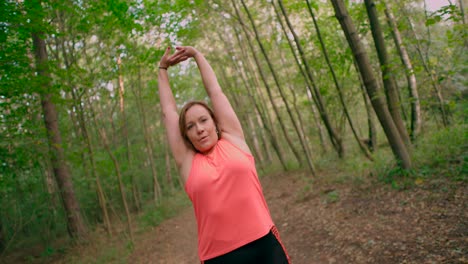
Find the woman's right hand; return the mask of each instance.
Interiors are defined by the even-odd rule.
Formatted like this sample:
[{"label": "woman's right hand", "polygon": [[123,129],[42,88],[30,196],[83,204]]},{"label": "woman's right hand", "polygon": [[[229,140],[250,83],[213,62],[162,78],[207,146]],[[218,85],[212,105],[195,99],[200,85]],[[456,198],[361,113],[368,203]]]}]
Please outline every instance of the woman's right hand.
[{"label": "woman's right hand", "polygon": [[165,52],[159,63],[159,67],[166,68],[177,64],[190,58],[195,56],[198,52],[196,49],[190,46],[179,46],[181,47],[176,47],[176,52],[171,55],[170,53],[171,47],[168,47]]}]

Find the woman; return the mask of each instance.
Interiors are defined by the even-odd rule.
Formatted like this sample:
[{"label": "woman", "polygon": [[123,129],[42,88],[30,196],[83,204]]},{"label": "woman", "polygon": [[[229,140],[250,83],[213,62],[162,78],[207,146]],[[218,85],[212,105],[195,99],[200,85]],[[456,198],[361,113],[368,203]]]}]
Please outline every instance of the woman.
[{"label": "woman", "polygon": [[[185,186],[185,190],[193,203],[198,229],[198,252],[201,262],[209,264],[218,263],[256,263],[289,263],[289,258],[279,239],[277,229],[275,228],[265,201],[255,167],[254,158],[245,140],[241,125],[232,107],[219,85],[213,70],[203,55],[191,46],[177,47],[172,55],[169,46],[160,61],[158,79],[160,100],[169,144]],[[187,103],[182,109],[179,117],[175,100],[169,85],[167,68],[194,57],[200,71],[204,86],[213,106],[213,111],[204,102],[194,101]]]}]

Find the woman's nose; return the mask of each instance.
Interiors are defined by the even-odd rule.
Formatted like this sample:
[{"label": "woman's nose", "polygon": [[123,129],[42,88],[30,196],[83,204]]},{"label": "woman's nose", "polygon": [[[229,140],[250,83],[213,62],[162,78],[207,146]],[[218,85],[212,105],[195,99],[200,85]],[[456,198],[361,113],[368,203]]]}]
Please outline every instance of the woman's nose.
[{"label": "woman's nose", "polygon": [[204,127],[202,125],[198,124],[197,123],[196,129],[197,127],[197,132],[200,133],[204,131]]}]

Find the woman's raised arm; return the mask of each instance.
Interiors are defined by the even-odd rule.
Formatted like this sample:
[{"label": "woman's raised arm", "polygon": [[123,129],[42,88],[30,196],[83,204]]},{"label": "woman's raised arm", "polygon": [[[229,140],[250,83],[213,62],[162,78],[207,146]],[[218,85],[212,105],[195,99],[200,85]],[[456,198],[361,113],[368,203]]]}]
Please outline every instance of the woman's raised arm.
[{"label": "woman's raised arm", "polygon": [[[179,118],[177,106],[169,83],[169,78],[167,68],[187,59],[189,57],[180,56],[174,57],[178,52],[171,56],[170,53],[170,47],[168,47],[160,61],[159,66],[158,82],[160,102],[165,127],[170,148],[175,159],[176,163],[180,170],[184,170],[184,164],[189,156],[193,155],[193,151],[188,147],[185,144],[179,130]],[[188,174],[181,171],[181,174],[185,181]]]}]

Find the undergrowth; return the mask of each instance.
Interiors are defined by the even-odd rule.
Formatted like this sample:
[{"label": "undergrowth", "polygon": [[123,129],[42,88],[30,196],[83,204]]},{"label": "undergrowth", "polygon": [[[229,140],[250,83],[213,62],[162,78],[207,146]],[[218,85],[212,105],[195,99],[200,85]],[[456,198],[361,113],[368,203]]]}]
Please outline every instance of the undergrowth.
[{"label": "undergrowth", "polygon": [[387,162],[393,158],[389,154],[377,156],[377,160],[372,174],[376,175],[377,179],[385,183],[389,184],[396,189],[404,189],[416,185],[420,185],[428,181],[441,178],[449,180],[453,182],[467,182],[468,169],[467,165],[468,157],[468,137],[466,131],[466,125],[460,124],[424,134],[415,142],[411,153],[412,161],[412,168],[408,170],[403,169],[397,166],[395,162]]}]

